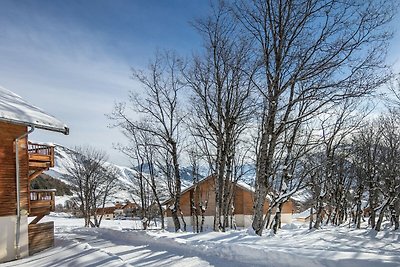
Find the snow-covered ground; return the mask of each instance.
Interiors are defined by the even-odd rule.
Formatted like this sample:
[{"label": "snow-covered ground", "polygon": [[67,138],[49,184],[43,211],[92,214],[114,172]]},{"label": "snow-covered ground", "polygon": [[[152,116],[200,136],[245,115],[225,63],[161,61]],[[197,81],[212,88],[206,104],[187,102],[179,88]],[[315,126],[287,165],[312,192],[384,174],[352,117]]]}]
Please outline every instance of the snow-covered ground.
[{"label": "snow-covered ground", "polygon": [[179,233],[157,230],[143,231],[133,230],[138,226],[136,221],[104,221],[101,229],[82,228],[83,219],[67,218],[56,214],[46,218],[55,222],[55,247],[21,260],[0,264],[2,266],[127,266],[230,266],[267,266],[276,267],[305,266],[309,267],[326,266],[361,266],[365,267],[386,266],[400,266],[400,232],[387,229],[379,233],[365,229],[359,230],[346,227],[326,227],[320,231],[308,230],[306,225],[286,225],[277,235],[273,235],[268,232],[262,237],[258,237],[247,230],[229,231],[224,233],[214,232],[209,232],[197,234],[191,232]]}]

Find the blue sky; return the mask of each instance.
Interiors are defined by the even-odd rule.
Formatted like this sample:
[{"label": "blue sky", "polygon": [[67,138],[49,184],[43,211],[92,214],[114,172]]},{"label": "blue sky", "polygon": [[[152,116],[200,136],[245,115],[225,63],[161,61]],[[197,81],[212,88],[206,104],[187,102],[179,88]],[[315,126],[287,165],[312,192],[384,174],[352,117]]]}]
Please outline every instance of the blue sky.
[{"label": "blue sky", "polygon": [[[141,87],[130,78],[130,67],[145,68],[157,49],[173,49],[182,55],[189,55],[201,47],[200,37],[190,25],[189,22],[207,13],[209,9],[209,0],[137,0],[95,1],[83,0],[79,1],[69,0],[0,0],[0,85],[20,95],[29,102],[42,108],[66,123],[71,129],[69,136],[39,130],[31,136],[32,140],[55,142],[71,147],[78,145],[90,145],[108,151],[112,162],[124,165],[128,164],[128,160],[113,148],[113,143],[124,142],[124,137],[115,129],[108,128],[109,122],[104,114],[111,112],[114,102],[126,99],[129,90],[139,91]],[[400,38],[397,32],[391,44],[388,63],[396,63],[395,70],[399,72]],[[398,16],[391,26],[395,30],[400,24]]]},{"label": "blue sky", "polygon": [[141,89],[130,77],[130,67],[145,68],[157,49],[174,49],[183,55],[189,55],[201,46],[200,38],[190,25],[190,21],[205,14],[208,9],[208,1],[187,1],[183,0],[163,1],[148,0],[144,1],[71,1],[52,0],[30,1],[0,0],[0,85],[18,94],[31,103],[40,107],[66,123],[71,129],[69,136],[39,130],[30,137],[34,140],[54,142],[72,147],[76,145],[91,145],[107,151],[112,162],[119,164],[129,164],[125,157],[112,149],[113,143],[125,141],[117,129],[108,128],[109,120],[103,115],[111,112],[114,102],[126,99],[129,90],[136,91]]}]

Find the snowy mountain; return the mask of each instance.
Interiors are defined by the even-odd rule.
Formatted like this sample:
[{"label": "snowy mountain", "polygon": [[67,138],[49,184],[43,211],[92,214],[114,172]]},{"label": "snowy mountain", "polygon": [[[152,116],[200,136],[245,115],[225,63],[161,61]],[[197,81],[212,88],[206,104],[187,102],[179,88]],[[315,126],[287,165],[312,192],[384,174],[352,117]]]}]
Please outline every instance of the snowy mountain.
[{"label": "snowy mountain", "polygon": [[[187,184],[192,184],[193,182],[193,173],[191,168],[190,167],[180,166],[180,173],[182,182],[186,185]],[[150,169],[149,164],[143,164],[143,166],[137,166],[132,169],[138,171],[142,170],[143,173],[147,173],[148,174],[150,173]],[[199,176],[199,180],[200,179],[204,178],[207,174],[207,170],[206,170],[203,168],[201,168]],[[160,174],[162,172],[156,168],[155,172]]]},{"label": "snowy mountain", "polygon": [[[113,200],[123,201],[127,199],[138,201],[139,199],[138,195],[139,189],[138,180],[139,168],[137,167],[130,168],[130,167],[116,165],[112,163],[106,163],[117,169],[118,175],[118,184],[119,190]],[[56,145],[55,150],[55,167],[45,172],[47,175],[60,180],[69,185],[69,183],[65,176],[66,176],[68,167],[72,166],[73,162],[71,155],[74,151],[61,145]],[[159,190],[159,195],[162,200],[167,199],[169,196],[167,185],[167,179],[163,176],[159,170],[155,170],[157,177],[157,186]],[[255,166],[252,164],[247,164],[242,166],[244,174],[241,178],[242,184],[253,185],[255,174]],[[189,167],[181,166],[182,189],[192,185],[193,177],[191,168]],[[293,197],[294,200],[300,203],[305,203],[310,197],[308,190],[303,190],[296,193]],[[149,176],[149,169],[146,165],[141,168],[145,176]],[[200,175],[200,179],[207,175],[205,169],[205,168]]]},{"label": "snowy mountain", "polygon": [[[123,201],[126,199],[133,199],[137,201],[139,198],[135,192],[138,192],[139,187],[137,179],[139,172],[133,168],[117,165],[108,162],[107,164],[115,168],[118,173],[117,177],[118,181],[117,185],[119,189],[115,197],[114,195],[114,200],[119,200]],[[54,178],[58,179],[67,184],[70,184],[66,176],[68,173],[67,169],[73,165],[72,153],[75,152],[71,149],[60,145],[55,145],[55,166],[44,173]],[[160,198],[164,199],[168,198],[167,181],[166,177],[158,174],[157,181],[157,186],[159,189]],[[191,185],[193,179],[188,168],[182,168],[181,172],[182,176],[182,188],[185,188]],[[148,177],[148,174],[144,170],[143,174]]]}]

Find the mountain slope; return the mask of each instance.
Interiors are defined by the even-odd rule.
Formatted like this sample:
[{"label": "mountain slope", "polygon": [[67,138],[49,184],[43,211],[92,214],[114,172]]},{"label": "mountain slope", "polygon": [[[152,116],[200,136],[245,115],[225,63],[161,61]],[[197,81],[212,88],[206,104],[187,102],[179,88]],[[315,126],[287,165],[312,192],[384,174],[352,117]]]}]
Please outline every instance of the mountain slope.
[{"label": "mountain slope", "polygon": [[[113,200],[119,200],[123,201],[127,199],[138,201],[139,184],[138,180],[139,172],[133,168],[117,165],[107,162],[106,164],[116,169],[118,182],[117,181],[118,193],[113,198]],[[67,184],[70,184],[67,177],[69,168],[73,166],[73,158],[72,156],[73,150],[61,145],[56,145],[55,150],[55,166],[44,173]],[[167,186],[167,178],[162,175],[158,175],[156,179],[157,186],[160,198],[164,200],[169,197]],[[192,177],[188,168],[182,168],[181,172],[182,176],[182,188],[185,188],[191,185]],[[149,174],[143,171],[143,177],[148,178]]]}]

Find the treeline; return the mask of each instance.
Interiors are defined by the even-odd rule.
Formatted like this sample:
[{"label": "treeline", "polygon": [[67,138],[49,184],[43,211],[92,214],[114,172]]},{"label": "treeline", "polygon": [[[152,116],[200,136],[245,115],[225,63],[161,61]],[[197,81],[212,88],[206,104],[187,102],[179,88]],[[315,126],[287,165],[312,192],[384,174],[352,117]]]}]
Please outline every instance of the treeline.
[{"label": "treeline", "polygon": [[344,137],[345,131],[340,131],[331,135],[323,150],[310,156],[310,167],[314,167],[310,175],[307,185],[313,196],[311,204],[316,212],[315,221],[312,227],[319,228],[323,222],[338,225],[351,221],[355,227],[360,228],[363,219],[368,216],[368,224],[377,231],[381,230],[382,223],[385,217],[390,220],[395,229],[399,229],[400,201],[400,122],[399,111],[392,110],[387,114],[365,122]]},{"label": "treeline", "polygon": [[[131,93],[127,102],[117,103],[110,117],[114,126],[121,129],[129,141],[128,145],[119,146],[120,150],[132,159],[136,166],[149,167],[149,175],[134,178],[142,185],[140,194],[143,204],[150,199],[162,211],[156,180],[159,173],[167,177],[168,192],[174,203],[171,210],[176,231],[186,228],[180,208],[181,182],[179,168],[183,159],[191,163],[195,178],[200,166],[207,165],[215,178],[216,202],[214,229],[224,231],[229,225],[229,217],[232,213],[233,186],[245,173],[244,165],[250,163],[256,165],[254,210],[252,228],[260,236],[267,225],[272,225],[276,232],[280,224],[280,207],[299,190],[309,190],[313,196],[312,205],[317,214],[314,227],[319,228],[323,222],[323,213],[327,215],[327,221],[339,224],[346,222],[350,213],[356,225],[360,224],[363,200],[368,199],[371,214],[370,225],[379,231],[385,211],[389,210],[398,223],[397,200],[399,194],[396,157],[398,149],[394,139],[397,127],[394,110],[376,120],[366,120],[372,99],[376,102],[377,90],[394,78],[384,60],[391,35],[388,26],[395,13],[395,1],[365,0],[340,1],[324,0],[258,0],[238,1],[214,1],[210,15],[193,21],[194,29],[203,37],[203,49],[187,59],[180,58],[174,51],[159,52],[146,70],[133,70],[133,77],[142,87]],[[270,199],[268,211],[264,214],[264,201],[268,195]],[[206,207],[206,203],[198,203],[194,206]],[[272,218],[273,210],[279,211]]]},{"label": "treeline", "polygon": [[30,186],[31,189],[56,189],[56,193],[54,193],[58,196],[71,195],[73,194],[70,186],[61,181],[50,176],[46,174],[42,174],[38,176],[38,177],[31,181]]}]

